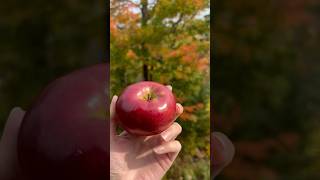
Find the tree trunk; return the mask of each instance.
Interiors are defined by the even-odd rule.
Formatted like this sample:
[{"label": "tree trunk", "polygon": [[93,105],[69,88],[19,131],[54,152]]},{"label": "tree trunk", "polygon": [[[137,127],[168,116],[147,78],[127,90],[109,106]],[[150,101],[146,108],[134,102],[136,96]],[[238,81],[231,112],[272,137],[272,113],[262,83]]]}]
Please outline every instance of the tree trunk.
[{"label": "tree trunk", "polygon": [[[148,81],[149,79],[149,71],[148,62],[148,58],[146,58],[146,52],[147,50],[145,46],[144,42],[142,42],[141,47],[142,52],[143,56],[142,58],[143,62],[143,76],[145,81]],[[141,20],[141,24],[142,28],[146,26],[147,25],[148,15],[148,0],[141,0],[141,6],[142,4],[141,11],[142,16]]]},{"label": "tree trunk", "polygon": [[149,80],[148,75],[148,67],[144,62],[143,67],[143,76],[145,81],[148,81]]}]

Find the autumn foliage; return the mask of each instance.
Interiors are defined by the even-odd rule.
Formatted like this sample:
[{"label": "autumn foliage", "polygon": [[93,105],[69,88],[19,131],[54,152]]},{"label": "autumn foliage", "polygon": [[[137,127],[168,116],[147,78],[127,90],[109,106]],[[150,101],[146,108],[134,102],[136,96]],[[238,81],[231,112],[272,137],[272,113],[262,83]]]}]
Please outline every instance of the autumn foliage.
[{"label": "autumn foliage", "polygon": [[[179,178],[207,179],[209,176],[209,111],[210,106],[209,95],[209,65],[210,32],[209,1],[203,0],[178,0],[174,1],[168,0],[149,1],[145,0],[137,1],[121,0],[112,0],[110,3],[110,29],[111,83],[111,94],[119,94],[123,88],[132,83],[143,80],[150,80],[159,82],[163,84],[171,84],[178,101],[183,105],[185,111],[178,121],[182,125],[184,130],[180,139],[182,141],[183,151],[172,169],[168,174],[168,179]],[[187,168],[180,168],[184,166]]]}]

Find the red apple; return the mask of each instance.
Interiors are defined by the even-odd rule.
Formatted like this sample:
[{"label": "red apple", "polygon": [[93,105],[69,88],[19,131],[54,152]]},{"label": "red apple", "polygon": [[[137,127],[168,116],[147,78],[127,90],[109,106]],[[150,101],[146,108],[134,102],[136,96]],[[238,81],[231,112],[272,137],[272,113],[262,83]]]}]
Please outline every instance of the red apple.
[{"label": "red apple", "polygon": [[109,178],[108,168],[109,170],[109,130],[106,116],[107,102],[107,64],[100,64],[94,66],[76,71],[54,81],[48,86],[37,100],[30,110],[27,111],[22,123],[18,139],[18,156],[22,172],[27,179],[34,180],[105,180]]},{"label": "red apple", "polygon": [[154,82],[148,81],[145,81],[130,85],[127,87],[119,97],[116,104],[116,119],[120,127],[121,127],[128,132],[135,135],[144,136],[152,135],[160,133],[169,127],[173,122],[176,115],[176,103],[175,98],[171,91],[165,86],[161,84]]}]

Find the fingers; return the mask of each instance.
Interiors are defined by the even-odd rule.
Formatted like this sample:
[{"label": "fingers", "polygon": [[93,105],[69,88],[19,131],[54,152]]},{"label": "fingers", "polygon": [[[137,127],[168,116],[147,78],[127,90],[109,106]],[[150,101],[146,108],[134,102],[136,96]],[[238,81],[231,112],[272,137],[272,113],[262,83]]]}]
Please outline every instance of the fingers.
[{"label": "fingers", "polygon": [[114,95],[116,96],[113,96],[110,106],[110,140],[112,140],[116,135],[116,126],[115,119],[116,111],[115,113],[116,102],[118,98],[118,96]]},{"label": "fingers", "polygon": [[17,176],[19,169],[17,155],[17,142],[19,130],[25,113],[21,108],[14,108],[10,113],[9,117],[8,117],[0,143],[0,179],[13,179],[16,174]]},{"label": "fingers", "polygon": [[182,128],[178,123],[174,122],[171,126],[160,134],[161,138],[166,142],[172,141],[173,140],[182,132]]},{"label": "fingers", "polygon": [[167,88],[171,91],[172,91],[172,86],[170,85],[166,85]]},{"label": "fingers", "polygon": [[148,136],[143,139],[140,139],[144,142],[143,143],[147,144],[151,147],[156,147],[167,142],[169,142],[175,140],[178,135],[182,132],[182,127],[176,122],[174,122],[171,126],[164,131],[159,134],[151,136]]},{"label": "fingers", "polygon": [[176,106],[176,118],[178,118],[183,112],[183,106],[179,103],[177,103]]},{"label": "fingers", "polygon": [[[178,118],[183,112],[183,106],[179,103],[177,103],[176,106],[176,117],[174,118]],[[166,85],[167,88],[171,91],[172,91],[172,86],[170,85]]]},{"label": "fingers", "polygon": [[175,140],[176,137],[182,132],[182,128],[179,124],[175,122],[166,130],[160,134],[162,141],[162,143],[154,148],[153,149],[154,152],[159,155],[166,154],[167,154],[169,158],[171,161],[175,160],[181,149],[181,145],[179,141]]},{"label": "fingers", "polygon": [[169,153],[176,153],[180,151],[181,149],[181,145],[179,141],[175,140],[173,141],[167,142],[161,145],[154,148],[153,149],[154,152],[159,155]]},{"label": "fingers", "polygon": [[4,130],[3,135],[1,139],[1,143],[6,145],[7,146],[14,143],[15,144],[16,142],[20,126],[23,119],[23,117],[25,113],[26,112],[21,109],[22,108],[16,107],[12,109],[7,120]]},{"label": "fingers", "polygon": [[212,172],[214,178],[224,167],[225,167],[231,162],[233,158],[235,153],[235,149],[231,141],[223,134],[218,132],[214,132],[213,134],[212,132],[212,139],[211,146],[212,144],[211,151],[214,153],[212,154],[213,160],[213,167]]},{"label": "fingers", "polygon": [[[170,160],[173,161],[175,160],[179,153],[181,149],[181,145],[179,141],[175,140],[178,135],[182,132],[182,127],[176,122],[174,122],[171,126],[160,134],[162,141],[166,142],[158,146],[153,149],[155,153],[159,155],[167,153]],[[179,115],[176,116],[179,116],[182,112],[183,111],[179,111]]]},{"label": "fingers", "polygon": [[119,136],[124,137],[124,136],[128,136],[130,134],[126,131],[122,131],[119,135]]}]

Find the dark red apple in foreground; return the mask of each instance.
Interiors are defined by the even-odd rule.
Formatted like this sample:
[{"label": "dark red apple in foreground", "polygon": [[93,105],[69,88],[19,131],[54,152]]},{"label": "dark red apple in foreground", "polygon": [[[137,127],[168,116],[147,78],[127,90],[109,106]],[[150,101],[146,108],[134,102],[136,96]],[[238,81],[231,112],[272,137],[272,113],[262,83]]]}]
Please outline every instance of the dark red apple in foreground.
[{"label": "dark red apple in foreground", "polygon": [[107,64],[101,64],[76,71],[56,80],[48,86],[37,100],[30,110],[28,110],[23,120],[18,139],[18,156],[22,172],[24,176],[31,180],[105,180],[109,178],[109,135],[108,121],[106,117],[107,101]]},{"label": "dark red apple in foreground", "polygon": [[118,123],[123,129],[132,134],[141,136],[145,136],[157,134],[163,131],[169,127],[173,123],[176,113],[176,103],[175,98],[171,91],[165,86],[161,84],[155,82],[147,81],[143,81],[129,86],[125,89],[118,99],[116,105],[116,118]]}]

